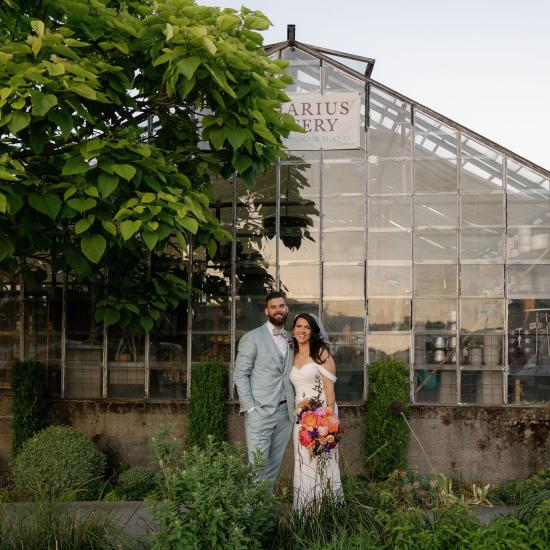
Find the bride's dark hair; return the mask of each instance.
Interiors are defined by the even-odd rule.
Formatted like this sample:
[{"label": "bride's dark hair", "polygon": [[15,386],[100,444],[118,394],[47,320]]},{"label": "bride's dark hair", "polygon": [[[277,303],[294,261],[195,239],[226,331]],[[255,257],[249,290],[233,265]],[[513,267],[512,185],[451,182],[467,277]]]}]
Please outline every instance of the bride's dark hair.
[{"label": "bride's dark hair", "polygon": [[[313,316],[307,313],[299,313],[294,319],[292,328],[294,328],[299,318],[306,320],[311,330],[311,337],[309,342],[310,348],[310,357],[318,364],[323,364],[327,359],[322,360],[321,357],[324,351],[326,351],[330,357],[330,346],[323,340],[319,326]],[[298,350],[298,344],[293,335],[294,349]]]}]

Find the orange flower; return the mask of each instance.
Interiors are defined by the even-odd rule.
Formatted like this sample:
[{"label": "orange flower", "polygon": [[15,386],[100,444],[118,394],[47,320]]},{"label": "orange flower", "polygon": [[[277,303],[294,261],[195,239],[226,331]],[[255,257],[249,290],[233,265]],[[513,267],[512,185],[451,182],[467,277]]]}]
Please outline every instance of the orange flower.
[{"label": "orange flower", "polygon": [[315,427],[317,424],[317,419],[316,415],[312,412],[309,411],[302,414],[301,419],[301,425],[307,427]]},{"label": "orange flower", "polygon": [[330,433],[334,433],[338,431],[339,426],[339,422],[338,418],[334,415],[330,415],[328,416],[323,418],[323,425],[327,426]]}]

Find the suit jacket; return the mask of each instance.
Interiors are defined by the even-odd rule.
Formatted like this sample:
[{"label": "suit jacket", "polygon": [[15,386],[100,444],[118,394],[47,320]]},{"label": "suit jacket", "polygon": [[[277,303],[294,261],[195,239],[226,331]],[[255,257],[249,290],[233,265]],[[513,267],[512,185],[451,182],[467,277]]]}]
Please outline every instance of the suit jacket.
[{"label": "suit jacket", "polygon": [[289,376],[293,361],[293,353],[289,348],[286,358],[282,358],[280,353],[266,324],[245,334],[239,342],[234,371],[234,381],[240,398],[240,412],[243,413],[253,407],[262,415],[266,416],[274,414],[280,403],[283,390],[287,400],[287,406],[290,420],[294,422],[294,388],[290,381]]}]

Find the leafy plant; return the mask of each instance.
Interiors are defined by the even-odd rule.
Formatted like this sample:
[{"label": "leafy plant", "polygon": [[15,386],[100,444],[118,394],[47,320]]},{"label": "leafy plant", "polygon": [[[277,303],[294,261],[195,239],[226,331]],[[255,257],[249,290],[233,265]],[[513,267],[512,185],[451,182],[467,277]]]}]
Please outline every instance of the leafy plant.
[{"label": "leafy plant", "polygon": [[408,428],[404,417],[407,413],[407,404],[409,400],[409,391],[410,387],[409,372],[403,361],[396,359],[384,359],[368,365],[368,394],[366,406],[365,425],[366,432],[365,451],[366,455],[365,468],[368,475],[373,479],[385,479],[393,470],[405,468],[408,442]]},{"label": "leafy plant", "polygon": [[235,172],[250,186],[256,174],[267,170],[282,152],[282,138],[301,127],[279,109],[289,99],[282,90],[293,81],[283,72],[287,62],[266,57],[259,32],[271,24],[262,12],[198,6],[191,0],[160,2],[145,0],[76,2],[72,0],[46,0],[25,2],[7,1],[0,4],[0,267],[27,279],[43,279],[46,275],[37,259],[53,263],[53,269],[66,271],[77,283],[98,282],[97,320],[134,331],[151,329],[162,316],[190,296],[187,278],[180,265],[189,244],[204,248],[209,258],[216,256],[218,243],[230,238],[210,208],[211,175],[227,178]]},{"label": "leafy plant", "polygon": [[45,388],[44,369],[41,363],[30,361],[24,361],[15,363],[13,372],[12,385],[13,396],[12,401],[12,457],[16,456],[24,443],[44,426],[47,406],[47,397]]},{"label": "leafy plant", "polygon": [[106,517],[95,512],[88,513],[84,516],[72,515],[51,503],[39,503],[25,506],[24,508],[4,508],[4,513],[0,512],[0,550],[11,550],[30,549],[53,550],[63,549],[82,550],[86,549],[103,550],[118,548],[130,549],[137,548],[137,544],[126,535]]},{"label": "leafy plant", "polygon": [[85,435],[70,427],[62,426],[51,426],[36,434],[24,444],[13,463],[13,475],[16,487],[24,496],[32,498],[88,500],[95,497],[104,475],[106,462],[105,457]]},{"label": "leafy plant", "polygon": [[158,485],[157,473],[147,468],[141,467],[135,467],[124,471],[119,474],[115,488],[109,493],[115,493],[109,498],[105,500],[142,500],[156,490]]},{"label": "leafy plant", "polygon": [[255,464],[249,465],[244,448],[219,442],[212,437],[208,437],[204,448],[193,447],[180,456],[177,450],[177,443],[168,430],[164,430],[154,441],[153,447],[161,468],[161,482],[159,492],[159,499],[150,503],[151,510],[158,523],[159,529],[154,535],[154,548],[164,550],[192,548],[222,548],[227,549],[260,548],[271,540],[278,517],[277,499],[271,496],[268,482],[253,483],[260,464],[259,456]]},{"label": "leafy plant", "polygon": [[187,445],[204,447],[208,436],[212,436],[219,441],[224,441],[226,436],[225,403],[225,367],[219,360],[212,360],[207,362],[196,365],[192,370],[193,381],[191,392],[188,423]]}]

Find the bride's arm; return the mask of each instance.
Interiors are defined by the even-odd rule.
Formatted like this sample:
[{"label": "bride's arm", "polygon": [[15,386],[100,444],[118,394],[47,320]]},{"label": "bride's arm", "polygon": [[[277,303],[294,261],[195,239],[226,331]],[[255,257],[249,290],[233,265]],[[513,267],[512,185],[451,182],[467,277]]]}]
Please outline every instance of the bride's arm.
[{"label": "bride's arm", "polygon": [[[334,409],[336,399],[335,396],[334,381],[325,375],[321,371],[321,377],[323,385],[325,396],[326,404]],[[324,351],[321,355],[320,359],[325,361],[320,365],[336,378],[336,368],[334,360],[332,356],[328,352]]]}]

